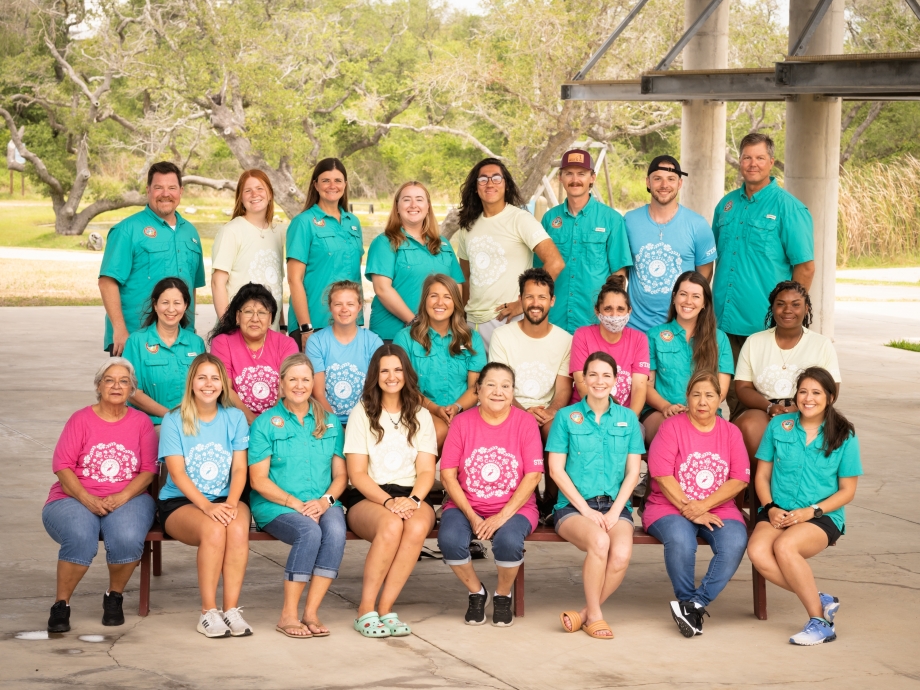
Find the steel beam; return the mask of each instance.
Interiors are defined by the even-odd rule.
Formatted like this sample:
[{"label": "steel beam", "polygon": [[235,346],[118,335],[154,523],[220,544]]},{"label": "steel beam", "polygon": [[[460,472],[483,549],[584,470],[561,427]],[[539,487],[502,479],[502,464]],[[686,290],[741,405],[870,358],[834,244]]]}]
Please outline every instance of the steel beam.
[{"label": "steel beam", "polygon": [[697,34],[700,29],[720,5],[723,0],[712,0],[700,15],[686,31],[675,45],[661,61],[655,66],[655,71],[667,70],[673,61],[679,55],[690,40]]},{"label": "steel beam", "polygon": [[606,40],[588,61],[582,69],[573,77],[573,81],[583,80],[589,70],[591,70],[638,14],[649,0],[639,0],[637,3]]},{"label": "steel beam", "polygon": [[917,0],[906,0],[908,5],[918,19],[920,19],[920,2]]},{"label": "steel beam", "polygon": [[789,55],[792,56],[801,56],[805,51],[812,37],[823,19],[833,0],[819,0],[804,27],[800,35],[791,49]]}]

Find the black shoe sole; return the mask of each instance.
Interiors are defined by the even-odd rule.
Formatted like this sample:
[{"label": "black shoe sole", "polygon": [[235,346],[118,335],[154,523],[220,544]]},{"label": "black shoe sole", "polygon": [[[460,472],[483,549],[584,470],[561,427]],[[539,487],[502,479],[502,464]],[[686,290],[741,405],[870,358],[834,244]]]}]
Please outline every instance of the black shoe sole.
[{"label": "black shoe sole", "polygon": [[102,625],[111,627],[124,625],[125,619],[123,616],[119,619],[114,620],[103,617],[102,621]]},{"label": "black shoe sole", "polygon": [[677,625],[681,634],[686,638],[691,638],[698,634],[696,630],[679,615],[678,615],[671,606],[671,614],[673,619]]},{"label": "black shoe sole", "polygon": [[47,629],[48,633],[65,633],[70,631],[72,627],[68,624],[53,626],[49,625]]}]

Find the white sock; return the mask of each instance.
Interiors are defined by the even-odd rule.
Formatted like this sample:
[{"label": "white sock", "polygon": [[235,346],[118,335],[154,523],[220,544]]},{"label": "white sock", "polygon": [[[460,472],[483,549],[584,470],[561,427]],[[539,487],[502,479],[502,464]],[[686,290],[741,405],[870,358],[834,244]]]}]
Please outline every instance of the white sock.
[{"label": "white sock", "polygon": [[493,598],[496,597],[501,596],[506,597],[510,597],[510,593],[507,595],[501,595],[497,593],[497,591],[496,590],[493,594]]},{"label": "white sock", "polygon": [[486,591],[483,585],[481,584],[480,590],[478,592],[470,593],[472,594],[476,594],[481,595],[486,594]]},{"label": "white sock", "polygon": [[106,593],[104,594],[107,596],[109,596],[111,594],[110,590],[107,589]]}]

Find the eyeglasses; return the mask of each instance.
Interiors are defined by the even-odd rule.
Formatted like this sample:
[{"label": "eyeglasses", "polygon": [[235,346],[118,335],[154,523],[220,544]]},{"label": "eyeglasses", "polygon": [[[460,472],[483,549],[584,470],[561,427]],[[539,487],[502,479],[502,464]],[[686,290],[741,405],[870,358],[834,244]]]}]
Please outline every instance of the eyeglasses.
[{"label": "eyeglasses", "polygon": [[115,387],[116,385],[122,387],[130,387],[131,383],[130,379],[126,378],[117,379],[108,377],[104,377],[102,381],[103,386],[108,387]]},{"label": "eyeglasses", "polygon": [[499,185],[504,181],[504,177],[499,174],[495,174],[491,176],[479,176],[477,179],[478,184],[482,186],[486,185],[490,180],[494,185]]},{"label": "eyeglasses", "polygon": [[245,310],[240,312],[245,318],[250,319],[254,316],[261,320],[265,320],[270,318],[270,313],[266,311],[261,311]]}]

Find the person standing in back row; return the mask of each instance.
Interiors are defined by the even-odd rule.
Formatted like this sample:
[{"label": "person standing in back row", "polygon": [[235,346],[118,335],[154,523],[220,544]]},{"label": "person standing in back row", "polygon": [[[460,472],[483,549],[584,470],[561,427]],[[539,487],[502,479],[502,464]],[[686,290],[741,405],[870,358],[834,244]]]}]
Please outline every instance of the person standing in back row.
[{"label": "person standing in back row", "polygon": [[[623,218],[617,211],[594,198],[591,193],[596,177],[589,152],[575,148],[564,154],[560,166],[559,176],[566,193],[565,201],[546,212],[542,219],[542,226],[555,244],[565,262],[565,267],[556,279],[556,302],[549,314],[549,321],[572,334],[580,327],[597,324],[594,308],[598,293],[611,274],[625,275],[632,262]],[[543,265],[537,256],[534,260],[535,268]]]},{"label": "person standing in back row", "polygon": [[505,165],[497,158],[488,158],[481,161],[471,170],[461,189],[459,246],[457,253],[465,280],[462,287],[468,322],[473,330],[478,331],[488,349],[493,331],[500,326],[522,318],[523,309],[519,300],[517,277],[533,265],[534,253],[539,258],[547,272],[555,279],[564,270],[565,264],[556,246],[538,221],[529,213],[518,206],[523,202],[520,193]]},{"label": "person standing in back row", "polygon": [[147,190],[148,205],[141,211],[119,222],[109,232],[97,282],[106,312],[104,346],[111,356],[121,356],[130,333],[139,329],[154,286],[163,278],[179,277],[188,287],[192,299],[188,309],[189,327],[194,332],[195,312],[195,289],[206,285],[201,243],[197,229],[176,211],[182,197],[182,182],[180,169],[170,161],[160,161],[148,169]]},{"label": "person standing in back row", "polygon": [[649,204],[625,214],[625,225],[633,260],[629,273],[629,294],[632,305],[631,326],[643,332],[665,323],[671,302],[671,294],[676,278],[685,272],[695,270],[707,280],[711,280],[717,252],[712,230],[702,216],[679,204],[678,195],[682,186],[682,177],[687,175],[675,158],[667,155],[654,157],[648,167],[646,185],[651,197]]},{"label": "person standing in back row", "polygon": [[[728,335],[735,364],[746,338],[762,329],[761,316],[769,309],[768,295],[779,282],[793,280],[809,291],[814,274],[814,245],[812,217],[805,205],[779,186],[770,174],[775,161],[774,141],[765,134],[754,132],[745,136],[740,142],[739,161],[744,185],[726,195],[716,207],[713,218],[713,230],[719,254],[713,286],[714,309],[719,329]],[[738,399],[732,384],[727,397],[732,421],[746,409]]]}]

